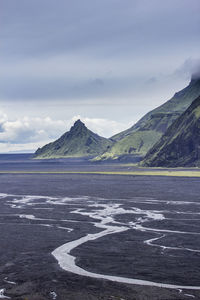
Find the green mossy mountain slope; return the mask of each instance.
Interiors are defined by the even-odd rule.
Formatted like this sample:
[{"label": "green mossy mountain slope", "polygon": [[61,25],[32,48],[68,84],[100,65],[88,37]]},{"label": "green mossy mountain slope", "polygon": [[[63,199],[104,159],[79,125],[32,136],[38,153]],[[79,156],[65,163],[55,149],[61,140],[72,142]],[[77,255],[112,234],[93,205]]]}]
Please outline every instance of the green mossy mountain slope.
[{"label": "green mossy mountain slope", "polygon": [[111,146],[113,142],[108,139],[99,136],[91,131],[78,119],[74,124],[69,131],[62,135],[60,138],[53,142],[48,144],[43,147],[38,149],[35,153],[35,158],[40,159],[56,158],[65,157],[75,157],[94,156],[98,155],[102,153],[107,150]]},{"label": "green mossy mountain slope", "polygon": [[199,166],[200,158],[200,97],[198,97],[184,113],[170,126],[166,132],[162,137],[153,147],[147,154],[142,164],[143,166],[158,167],[172,167]]},{"label": "green mossy mountain slope", "polygon": [[147,153],[166,131],[169,126],[187,109],[194,99],[200,95],[200,79],[192,78],[190,83],[187,87],[182,90],[178,92],[168,101],[162,105],[148,113],[142,118],[132,127],[116,135],[111,138],[112,140],[116,141],[110,149],[101,155],[95,158],[95,160],[117,159],[124,155],[138,155],[142,157]]}]

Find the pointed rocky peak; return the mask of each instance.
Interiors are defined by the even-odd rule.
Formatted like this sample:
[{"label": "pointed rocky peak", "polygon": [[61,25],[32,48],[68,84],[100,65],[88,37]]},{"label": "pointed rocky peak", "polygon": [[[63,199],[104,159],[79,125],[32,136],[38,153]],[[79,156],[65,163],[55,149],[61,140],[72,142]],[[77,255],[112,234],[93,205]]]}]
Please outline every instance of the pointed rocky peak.
[{"label": "pointed rocky peak", "polygon": [[85,127],[85,124],[79,119],[76,121],[75,122],[73,126],[76,127]]},{"label": "pointed rocky peak", "polygon": [[108,139],[102,137],[93,132],[87,128],[83,122],[79,118],[74,124],[69,131],[68,131],[55,141],[37,150],[35,154],[35,158],[43,159],[44,158],[49,158],[70,157],[84,157],[89,156],[93,157],[103,153],[111,146],[113,142]]},{"label": "pointed rocky peak", "polygon": [[75,121],[74,125],[71,127],[70,132],[74,133],[75,132],[79,132],[86,131],[88,130],[84,123],[79,119],[76,121]]}]

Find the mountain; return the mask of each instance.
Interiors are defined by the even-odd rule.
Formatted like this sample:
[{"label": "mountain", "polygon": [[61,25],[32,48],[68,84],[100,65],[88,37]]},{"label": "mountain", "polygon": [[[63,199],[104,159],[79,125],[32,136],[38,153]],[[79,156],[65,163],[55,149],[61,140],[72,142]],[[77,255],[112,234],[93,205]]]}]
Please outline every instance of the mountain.
[{"label": "mountain", "polygon": [[74,124],[69,131],[62,135],[60,138],[53,142],[48,144],[43,147],[38,149],[35,153],[35,158],[42,159],[50,158],[69,157],[75,157],[94,156],[98,155],[102,153],[107,150],[111,146],[113,142],[108,139],[99,136],[91,131],[78,119]]},{"label": "mountain", "polygon": [[99,156],[95,158],[95,160],[118,159],[124,156],[135,156],[144,157],[151,148],[161,137],[166,131],[169,126],[187,109],[194,99],[200,95],[200,79],[195,76],[193,76],[188,86],[182,90],[178,92],[168,101],[162,105],[153,110],[148,113],[138,121],[135,125],[128,129],[110,138],[114,141],[117,141],[113,145],[108,151]]},{"label": "mountain", "polygon": [[183,114],[170,126],[166,132],[162,137],[153,147],[147,154],[142,164],[145,166],[158,167],[156,166],[167,167],[176,167],[195,166],[199,165],[200,159],[200,95]]}]

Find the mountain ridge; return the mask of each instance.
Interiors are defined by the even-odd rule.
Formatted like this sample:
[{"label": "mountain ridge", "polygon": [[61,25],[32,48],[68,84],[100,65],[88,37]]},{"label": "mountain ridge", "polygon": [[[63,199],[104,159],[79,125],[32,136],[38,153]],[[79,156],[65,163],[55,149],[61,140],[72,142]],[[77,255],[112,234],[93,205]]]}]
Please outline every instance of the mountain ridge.
[{"label": "mountain ridge", "polygon": [[[189,98],[190,97],[194,100],[198,95],[196,94],[200,94],[200,76],[193,74],[189,83],[186,87],[179,91],[174,94],[172,98],[160,105],[154,109],[145,114],[141,119],[128,129],[117,134],[111,137],[113,140],[117,140],[122,138],[124,136],[120,137],[118,136],[124,133],[127,135],[127,133],[132,132],[145,125],[147,120],[151,118],[152,114],[159,113],[166,113],[170,110],[174,113],[178,113],[179,115],[179,111],[185,111],[187,108],[192,102]],[[180,105],[179,101],[181,98],[181,103],[185,102],[184,103],[184,106]],[[179,105],[176,105],[177,101]],[[192,96],[191,93],[191,89],[192,91]]]},{"label": "mountain ridge", "polygon": [[100,136],[88,129],[83,122],[79,118],[74,124],[69,131],[65,132],[62,136],[53,142],[47,144],[41,148],[38,148],[34,155],[36,159],[54,158],[67,157],[73,157],[94,156],[100,154],[106,150],[114,143],[110,140]]},{"label": "mountain ridge", "polygon": [[192,77],[190,82],[188,86],[176,93],[174,95],[172,98],[158,107],[144,115],[138,122],[128,129],[111,137],[112,140],[117,141],[108,150],[101,155],[96,157],[94,160],[98,160],[117,159],[124,155],[131,156],[129,155],[135,156],[133,155],[144,157],[146,154],[161,137],[175,120],[187,109],[194,99],[200,95],[200,77]]}]

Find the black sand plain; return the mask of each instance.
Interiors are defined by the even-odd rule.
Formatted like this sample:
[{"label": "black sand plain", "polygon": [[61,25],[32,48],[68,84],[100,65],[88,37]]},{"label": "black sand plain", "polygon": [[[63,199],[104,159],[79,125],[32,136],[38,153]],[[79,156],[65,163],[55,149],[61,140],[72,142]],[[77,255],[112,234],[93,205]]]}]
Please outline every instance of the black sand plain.
[{"label": "black sand plain", "polygon": [[[102,279],[97,279],[78,275],[61,269],[55,257],[51,254],[57,247],[86,235],[102,231],[93,224],[99,221],[88,215],[95,210],[90,204],[109,205],[117,204],[128,212],[112,216],[114,220],[130,228],[125,231],[105,236],[95,240],[87,242],[72,250],[71,254],[76,257],[76,264],[88,271],[103,274],[151,281],[183,286],[200,286],[200,225],[200,178],[148,176],[136,176],[73,174],[6,174],[7,171],[17,170],[21,171],[42,170],[48,171],[63,170],[123,170],[131,167],[103,164],[94,164],[83,161],[33,161],[27,155],[15,156],[5,156],[0,158],[0,170],[6,172],[0,175],[0,193],[6,194],[0,200],[0,234],[1,238],[0,255],[0,290],[5,289],[4,295],[12,299],[25,300],[63,299],[88,300],[104,299],[108,300],[159,299],[200,299],[200,291],[196,290],[162,288],[114,282]],[[163,219],[148,218],[146,214],[152,212],[158,214],[162,211]],[[23,204],[23,196],[42,196]],[[136,223],[144,227],[143,231],[130,225]],[[150,245],[144,241],[159,238]],[[72,213],[78,209],[89,214]],[[137,210],[137,215],[129,212],[133,208]],[[58,203],[67,197],[68,201],[62,204]],[[54,203],[46,201],[51,196]]]}]

